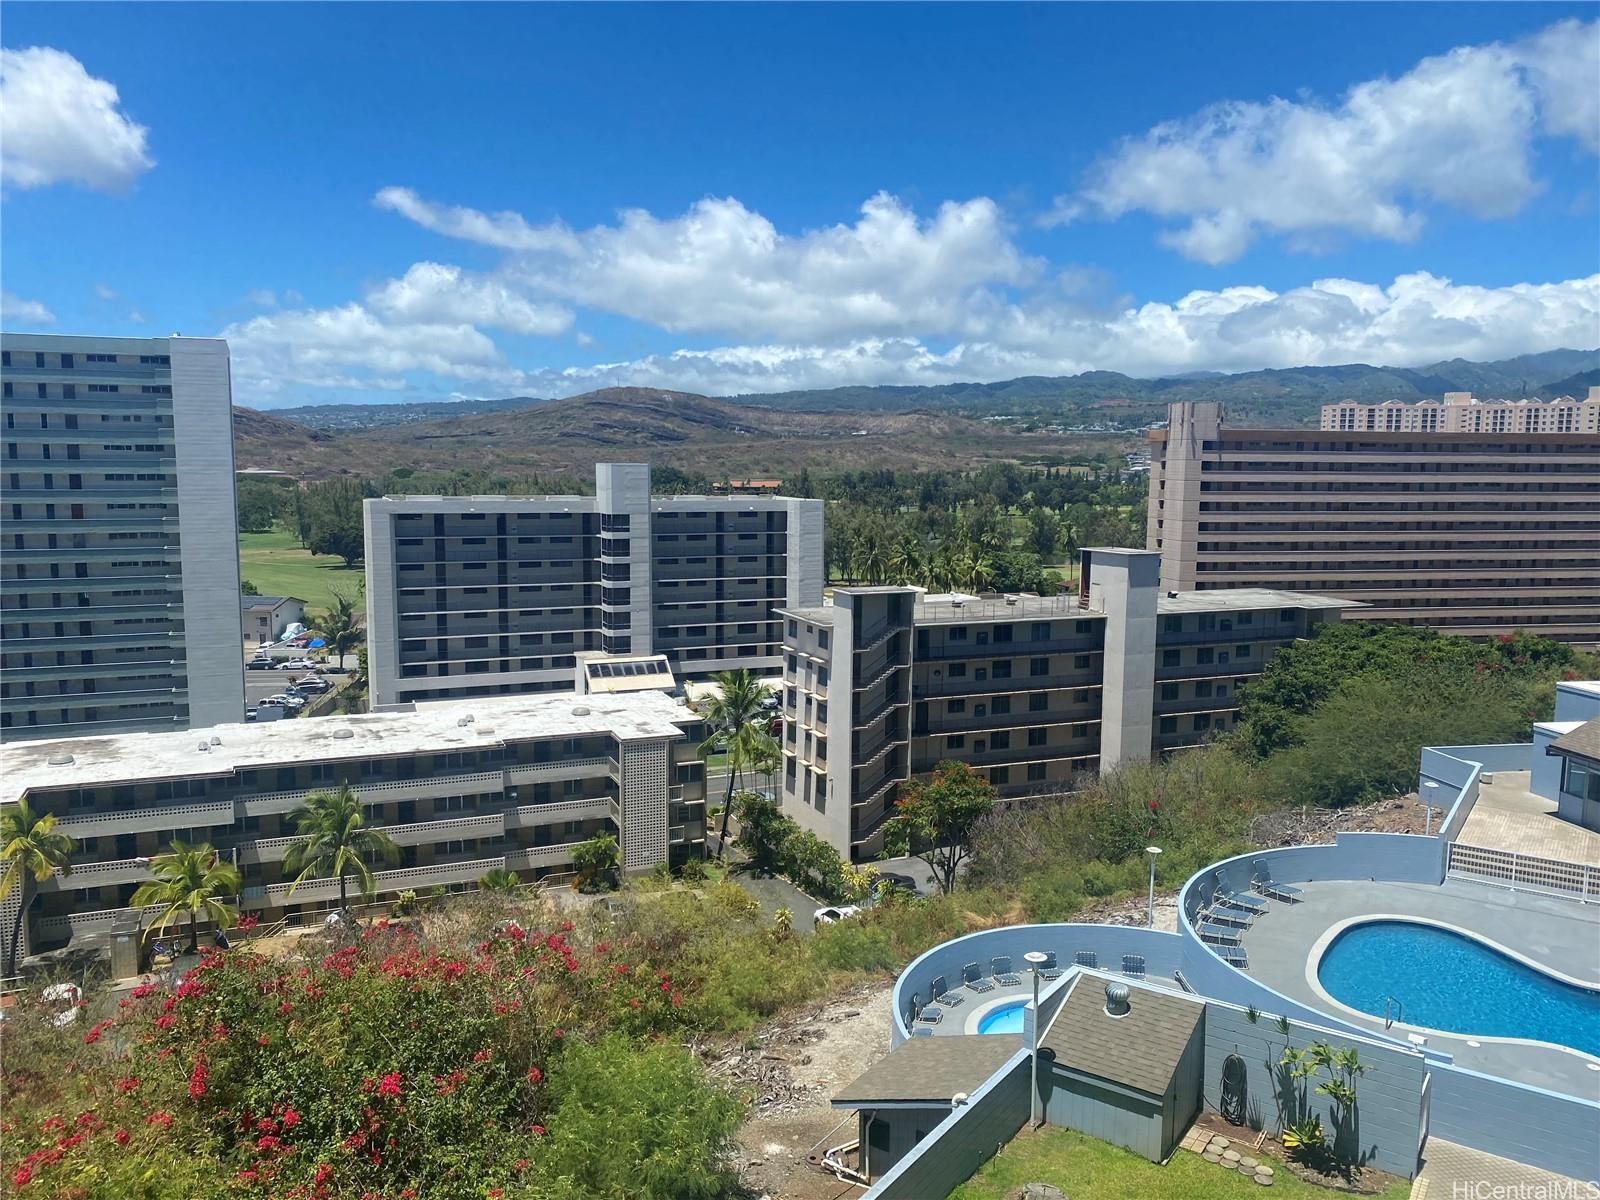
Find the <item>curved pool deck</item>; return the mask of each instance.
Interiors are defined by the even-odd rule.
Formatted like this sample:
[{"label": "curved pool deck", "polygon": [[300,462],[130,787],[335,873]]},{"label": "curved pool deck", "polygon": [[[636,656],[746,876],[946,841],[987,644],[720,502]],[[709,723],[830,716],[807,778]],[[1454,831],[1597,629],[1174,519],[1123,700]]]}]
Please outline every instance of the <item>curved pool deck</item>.
[{"label": "curved pool deck", "polygon": [[[1382,918],[1410,919],[1457,928],[1480,937],[1553,974],[1590,987],[1600,986],[1600,911],[1595,906],[1449,878],[1441,885],[1329,880],[1303,883],[1300,904],[1273,903],[1243,936],[1253,977],[1285,996],[1395,1039],[1415,1031],[1401,1021],[1386,1028],[1383,1020],[1341,1005],[1324,991],[1317,978],[1317,961],[1339,931],[1353,922]],[[1600,1100],[1600,1072],[1590,1068],[1598,1060],[1577,1051],[1535,1042],[1421,1030],[1429,1046],[1450,1052],[1458,1066],[1572,1095]]]}]

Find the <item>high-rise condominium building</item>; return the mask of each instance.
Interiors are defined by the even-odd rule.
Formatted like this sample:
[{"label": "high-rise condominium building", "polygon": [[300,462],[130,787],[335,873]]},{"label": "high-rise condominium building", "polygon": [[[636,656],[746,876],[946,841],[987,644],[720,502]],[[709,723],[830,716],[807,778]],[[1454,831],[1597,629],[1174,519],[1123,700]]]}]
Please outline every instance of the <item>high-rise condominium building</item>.
[{"label": "high-rise condominium building", "polygon": [[1217,403],[1172,404],[1167,429],[1152,431],[1147,546],[1160,553],[1162,587],[1179,591],[1261,587],[1321,593],[1366,603],[1350,619],[1406,623],[1474,637],[1524,631],[1579,644],[1600,644],[1600,433],[1418,432],[1225,428]]},{"label": "high-rise condominium building", "polygon": [[1346,402],[1322,406],[1320,427],[1326,431],[1367,432],[1439,432],[1492,434],[1511,433],[1600,433],[1600,387],[1590,387],[1585,401],[1565,396],[1551,400],[1478,400],[1469,392],[1447,392],[1442,402],[1430,400],[1408,403],[1393,400],[1377,404]]},{"label": "high-rise condominium building", "polygon": [[1240,685],[1258,674],[1279,645],[1306,636],[1321,622],[1338,619],[1348,601],[1257,589],[1203,593],[1161,593],[1158,555],[1143,550],[1089,549],[1082,553],[1082,581],[1078,596],[983,598],[927,595],[905,587],[834,588],[831,604],[785,609],[783,808],[795,820],[855,859],[875,857],[883,848],[883,825],[904,782],[956,759],[984,772],[1002,799],[1069,791],[1081,774],[1197,745],[1234,723]]},{"label": "high-rise condominium building", "polygon": [[0,338],[5,462],[0,475],[0,604],[3,677],[0,681],[0,741],[204,726],[241,719],[244,707],[229,359],[225,341],[197,338],[124,338],[7,334]]},{"label": "high-rise condominium building", "polygon": [[[52,875],[29,910],[25,950],[100,942],[120,925],[137,927],[138,914],[126,907],[134,889],[149,877],[149,861],[177,837],[192,844],[211,843],[243,873],[242,911],[268,921],[338,907],[337,880],[309,879],[294,890],[282,862],[296,836],[291,815],[312,791],[353,787],[368,818],[401,848],[398,863],[374,863],[378,895],[471,887],[492,868],[510,869],[528,880],[572,870],[574,845],[605,831],[619,838],[623,872],[636,873],[704,853],[704,773],[694,749],[702,735],[699,717],[658,690],[624,694],[501,698],[416,706],[411,711],[217,726],[206,733],[137,734],[12,745],[0,750],[0,803],[25,798],[77,842],[71,875]],[[0,939],[10,939],[20,888],[0,906]]]},{"label": "high-rise condominium building", "polygon": [[571,689],[576,655],[586,651],[622,655],[665,654],[679,679],[697,679],[717,671],[744,668],[776,673],[782,663],[780,607],[821,602],[823,502],[777,496],[651,496],[648,465],[598,463],[596,496],[386,497],[365,502],[369,669],[374,703]]}]

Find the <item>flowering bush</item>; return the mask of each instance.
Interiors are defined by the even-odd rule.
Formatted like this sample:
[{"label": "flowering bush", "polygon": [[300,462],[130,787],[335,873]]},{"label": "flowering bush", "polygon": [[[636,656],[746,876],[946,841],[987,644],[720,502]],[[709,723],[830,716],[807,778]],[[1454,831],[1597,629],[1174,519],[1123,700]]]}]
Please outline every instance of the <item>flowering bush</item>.
[{"label": "flowering bush", "polygon": [[637,1171],[631,1153],[670,1163],[654,1195],[714,1195],[723,1185],[720,1156],[738,1117],[736,1104],[704,1084],[691,1060],[676,1048],[645,1049],[639,1042],[684,1021],[684,996],[668,971],[636,961],[622,944],[574,945],[570,929],[546,933],[507,923],[465,953],[443,953],[407,930],[375,926],[353,945],[289,965],[243,951],[209,954],[173,990],[143,984],[91,1026],[59,1030],[41,1014],[8,1026],[7,1091],[4,1168],[9,1187],[22,1194],[100,1196],[410,1197],[572,1196],[570,1162],[559,1186],[547,1177],[546,1133],[561,1128],[548,1094],[570,1095],[598,1079],[574,1080],[565,1065],[569,1047],[610,1030],[609,1093],[628,1094],[630,1070],[678,1071],[679,1087],[641,1102],[705,1112],[695,1129],[641,1115],[640,1128],[656,1128],[671,1144],[653,1147],[636,1138],[596,1154]]}]

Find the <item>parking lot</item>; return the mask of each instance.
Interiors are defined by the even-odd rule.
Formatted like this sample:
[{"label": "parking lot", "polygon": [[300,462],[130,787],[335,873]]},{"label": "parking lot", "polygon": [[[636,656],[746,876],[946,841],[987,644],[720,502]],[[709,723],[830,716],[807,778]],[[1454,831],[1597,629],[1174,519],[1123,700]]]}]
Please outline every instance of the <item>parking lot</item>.
[{"label": "parking lot", "polygon": [[[309,671],[305,669],[250,669],[248,664],[262,652],[247,643],[244,649],[245,675],[245,696],[247,712],[265,698],[285,691],[291,682],[308,674],[315,674],[324,679],[337,690],[348,683],[350,675],[336,667],[329,667],[324,671]],[[297,648],[270,647],[264,652],[275,664],[299,659],[305,656],[305,651]],[[316,699],[315,695],[308,695],[308,701]]]}]

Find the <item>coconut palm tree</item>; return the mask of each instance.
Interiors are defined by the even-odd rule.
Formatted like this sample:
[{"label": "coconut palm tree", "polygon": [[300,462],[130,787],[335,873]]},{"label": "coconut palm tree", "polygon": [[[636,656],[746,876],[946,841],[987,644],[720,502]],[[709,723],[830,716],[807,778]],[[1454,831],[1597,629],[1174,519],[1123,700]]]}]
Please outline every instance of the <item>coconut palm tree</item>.
[{"label": "coconut palm tree", "polygon": [[914,535],[907,533],[897,540],[890,552],[888,562],[889,575],[897,584],[904,585],[912,584],[920,578],[924,570],[924,563],[921,545]]},{"label": "coconut palm tree", "polygon": [[36,814],[24,797],[0,813],[0,858],[5,864],[4,875],[0,879],[0,902],[9,896],[14,889],[21,889],[10,940],[7,944],[4,975],[10,978],[15,972],[21,939],[24,916],[33,899],[30,884],[41,884],[58,870],[63,876],[71,873],[71,855],[75,847],[71,837],[55,831],[56,817],[50,813]]},{"label": "coconut palm tree", "polygon": [[226,898],[238,896],[241,888],[240,873],[236,867],[220,860],[217,851],[209,844],[193,847],[175,839],[170,852],[158,856],[149,864],[153,879],[139,885],[130,899],[129,906],[136,909],[158,904],[164,909],[146,932],[146,936],[176,923],[187,914],[189,921],[192,953],[198,952],[200,919],[202,914],[220,929],[230,928],[238,922],[238,911]]},{"label": "coconut palm tree", "polygon": [[515,892],[521,885],[520,877],[514,871],[501,867],[489,870],[479,880],[479,888],[484,891],[507,893]]},{"label": "coconut palm tree", "polygon": [[764,702],[772,690],[748,669],[717,672],[712,678],[721,692],[706,704],[703,712],[711,732],[698,748],[702,760],[720,752],[728,756],[728,786],[722,813],[718,857],[721,861],[727,836],[736,779],[763,757],[773,740],[764,727],[767,711]]},{"label": "coconut palm tree", "polygon": [[364,639],[362,620],[354,601],[342,592],[334,591],[332,605],[318,622],[318,631],[326,642],[329,653],[337,655],[337,664],[344,667],[346,654],[357,647]]},{"label": "coconut palm tree", "polygon": [[376,893],[376,879],[366,860],[376,857],[392,864],[399,859],[399,848],[383,831],[367,827],[358,795],[347,782],[341,783],[337,792],[319,791],[308,794],[304,805],[291,815],[299,837],[284,857],[284,871],[296,874],[290,895],[308,878],[336,877],[339,883],[340,909],[348,908],[347,876],[355,875],[364,898],[370,900]]}]

